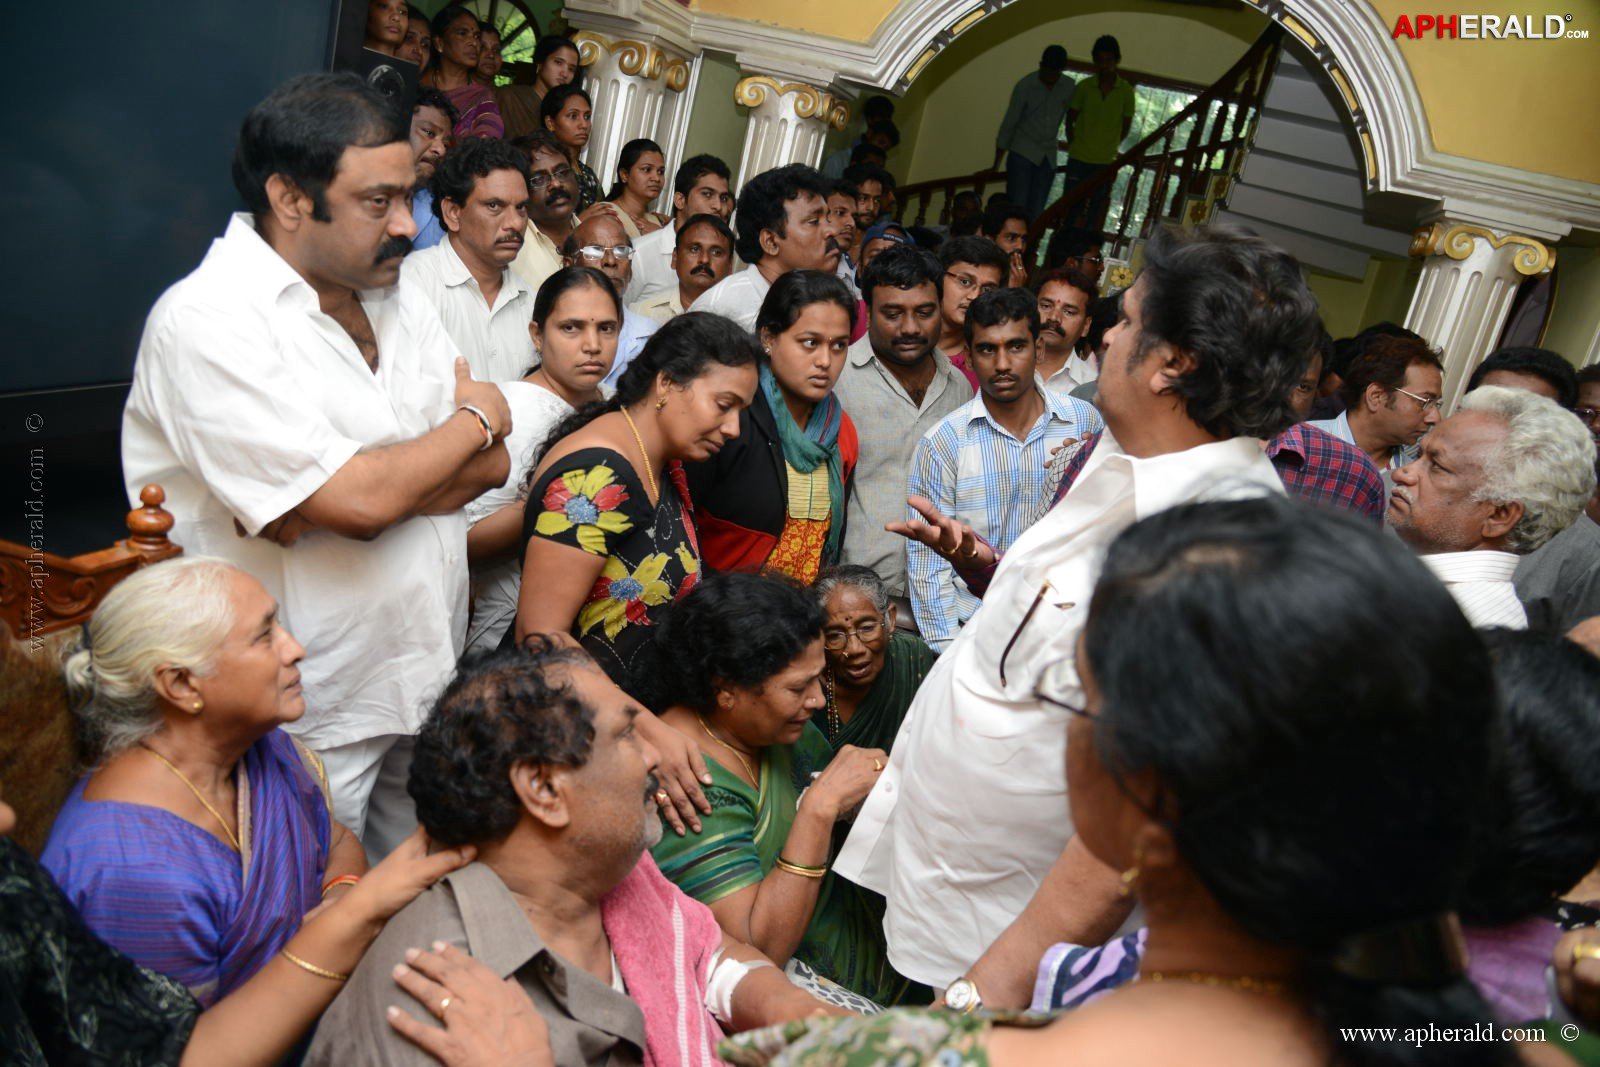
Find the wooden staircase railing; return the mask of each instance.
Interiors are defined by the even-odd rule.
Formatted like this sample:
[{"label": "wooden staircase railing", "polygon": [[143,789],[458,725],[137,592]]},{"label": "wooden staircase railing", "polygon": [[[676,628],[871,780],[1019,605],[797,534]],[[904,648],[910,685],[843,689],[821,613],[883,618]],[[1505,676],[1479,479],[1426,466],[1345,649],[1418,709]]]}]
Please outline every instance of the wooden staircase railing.
[{"label": "wooden staircase railing", "polygon": [[[1122,173],[1130,175],[1113,232],[1107,232],[1106,256],[1121,257],[1159,221],[1184,221],[1178,216],[1201,205],[1207,215],[1225,182],[1238,172],[1254,135],[1257,118],[1282,40],[1282,29],[1274,24],[1215,82],[1181,110],[1092,177],[1068,189],[1033,222],[1029,234],[1030,249],[1036,252],[1047,235],[1104,187],[1113,186]],[[982,197],[990,184],[1004,184],[1004,171],[993,169],[911,184],[896,190],[902,222],[915,204],[912,225],[925,225],[930,205],[942,194],[939,222],[948,222],[951,203],[958,193],[970,190]],[[1085,228],[1104,231],[1109,204],[1099,217],[1086,220]],[[1141,196],[1146,208],[1138,226],[1132,225]],[[1152,175],[1146,190],[1140,191],[1146,174]],[[1178,131],[1192,119],[1185,137]]]}]

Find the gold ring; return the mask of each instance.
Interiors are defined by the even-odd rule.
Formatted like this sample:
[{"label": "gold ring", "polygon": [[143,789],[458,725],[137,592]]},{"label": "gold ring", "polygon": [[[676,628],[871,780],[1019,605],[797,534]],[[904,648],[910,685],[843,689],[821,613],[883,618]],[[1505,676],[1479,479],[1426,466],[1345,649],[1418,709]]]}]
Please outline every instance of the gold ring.
[{"label": "gold ring", "polygon": [[439,1016],[442,1020],[448,1008],[451,1004],[452,1000],[450,996],[445,996],[440,1003]]},{"label": "gold ring", "polygon": [[874,758],[874,768],[875,772],[881,772],[884,768],[884,764],[882,760],[878,758]]},{"label": "gold ring", "polygon": [[1583,959],[1600,959],[1600,944],[1579,942],[1573,946],[1572,954],[1574,966]]},{"label": "gold ring", "polygon": [[653,795],[658,805],[664,806],[670,803],[671,799],[669,794],[664,790],[659,790]]}]

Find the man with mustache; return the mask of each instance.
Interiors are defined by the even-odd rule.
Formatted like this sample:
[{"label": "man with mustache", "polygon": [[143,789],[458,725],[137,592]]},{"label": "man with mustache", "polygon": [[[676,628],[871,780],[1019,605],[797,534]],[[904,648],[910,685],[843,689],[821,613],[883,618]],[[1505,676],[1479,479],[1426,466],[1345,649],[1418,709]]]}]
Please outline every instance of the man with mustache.
[{"label": "man with mustache", "polygon": [[1036,369],[1040,379],[1049,391],[1070,395],[1075,388],[1093,382],[1099,373],[1093,356],[1080,356],[1075,349],[1089,328],[1091,306],[1095,297],[1093,280],[1075,269],[1060,268],[1043,275],[1037,287],[1037,308],[1041,324],[1040,347]]},{"label": "man with mustache", "polygon": [[518,138],[511,143],[527,155],[529,162],[527,224],[523,245],[510,267],[536,294],[544,280],[563,266],[561,247],[576,227],[577,175],[571,166],[564,147],[549,131],[539,130]]},{"label": "man with mustache", "polygon": [[[608,278],[619,298],[627,289],[631,276],[633,249],[627,234],[617,216],[611,213],[600,213],[583,220],[563,244],[563,267],[581,266],[597,269]],[[656,332],[660,324],[654,319],[624,308],[619,326],[616,355],[611,369],[602,384],[613,388],[624,369],[639,353],[650,336]]]},{"label": "man with mustache", "polygon": [[1595,445],[1583,423],[1552,400],[1524,390],[1485,385],[1467,394],[1457,411],[1425,436],[1417,459],[1396,470],[1386,521],[1448,588],[1473,626],[1527,628],[1527,616],[1511,581],[1521,557],[1541,547],[1579,518],[1595,489]]},{"label": "man with mustache", "polygon": [[1003,286],[1011,264],[1007,254],[992,240],[982,237],[962,237],[948,239],[937,249],[942,268],[941,330],[937,348],[966,379],[972,393],[978,390],[978,380],[968,361],[964,328],[965,315],[972,301],[982,294]]},{"label": "man with mustache", "polygon": [[692,310],[718,313],[739,324],[745,330],[753,330],[760,307],[773,282],[783,274],[800,268],[836,272],[841,252],[834,225],[828,217],[825,197],[832,183],[813,168],[797,163],[762,173],[746,183],[739,196],[736,217],[737,253],[749,266],[717,283],[695,301]]},{"label": "man with mustache", "polygon": [[903,496],[913,449],[924,434],[972,397],[964,377],[934,348],[941,328],[939,261],[929,252],[911,245],[896,245],[877,254],[863,272],[860,284],[868,310],[868,332],[850,348],[835,391],[857,427],[860,454],[851,488],[841,562],[869,567],[883,579],[896,606],[897,626],[914,632],[915,622],[907,592],[906,555],[903,539],[885,530],[885,524],[904,519]]},{"label": "man with mustache", "polygon": [[[1026,289],[1006,288],[980,295],[968,309],[964,324],[967,346],[980,383],[980,393],[937,424],[916,445],[910,467],[906,495],[927,498],[942,514],[962,517],[999,552],[1004,552],[1039,512],[1051,487],[1045,463],[1058,448],[1102,428],[1102,419],[1091,405],[1041,387],[1034,372],[1041,329],[1037,301]],[[981,605],[944,558],[920,541],[908,542],[907,567],[910,597],[920,633],[931,648],[942,652]]]},{"label": "man with mustache", "polygon": [[430,249],[444,239],[444,227],[433,209],[433,196],[427,186],[438,163],[448,150],[450,138],[458,113],[445,94],[436,88],[423,87],[418,90],[413,106],[410,130],[410,141],[415,157],[416,187],[413,194],[412,213],[417,229],[413,242],[413,249]]},{"label": "man with mustache", "polygon": [[527,156],[504,141],[473,137],[464,139],[443,158],[429,183],[435,211],[449,235],[436,247],[412,253],[404,262],[401,275],[427,294],[439,313],[446,330],[479,380],[499,382],[521,379],[535,361],[528,324],[532,316],[535,292],[508,268],[524,243],[529,195]]},{"label": "man with mustache", "polygon": [[725,223],[732,217],[735,203],[729,184],[731,173],[726,163],[713,155],[701,154],[686,159],[675,172],[673,186],[673,218],[671,226],[664,226],[641,237],[634,243],[635,251],[630,291],[623,296],[631,304],[671,293],[678,288],[678,280],[672,261],[678,231],[691,218],[704,214],[714,215]]},{"label": "man with mustache", "polygon": [[633,303],[629,310],[663,324],[684,311],[704,292],[727,276],[731,270],[735,236],[720,216],[701,213],[690,218],[676,234],[676,244],[670,261],[679,283],[676,290]]},{"label": "man with mustache", "polygon": [[375,860],[415,828],[414,807],[404,788],[414,731],[462,650],[467,619],[466,502],[507,479],[510,411],[496,386],[474,380],[426,296],[399,276],[415,230],[409,202],[416,167],[404,113],[352,74],[314,74],[287,81],[247,115],[236,146],[232,175],[248,212],[236,215],[197,270],[163,294],[148,319],[123,420],[122,463],[130,500],[148,483],[160,483],[176,523],[172,536],[189,554],[223,557],[260,579],[313,651],[301,665],[307,711],[292,731],[323,758],[336,818],[361,837]]},{"label": "man with mustache", "polygon": [[711,911],[666,880],[647,850],[660,840],[658,754],[633,724],[644,709],[613,684],[589,656],[569,643],[532,634],[528,648],[469,659],[443,693],[419,735],[411,781],[420,819],[435,844],[474,843],[479,859],[422,895],[390,919],[325,1016],[306,1061],[311,1066],[358,1064],[387,1067],[433,1064],[436,1060],[400,1036],[387,1020],[397,973],[438,1022],[426,1024],[441,1041],[471,1035],[469,996],[451,996],[406,966],[408,949],[446,940],[525,992],[547,1027],[551,1062],[568,1067],[698,1067],[718,1063],[712,1054],[723,1034],[817,1014],[843,1014],[800,989],[756,949],[723,933]]}]

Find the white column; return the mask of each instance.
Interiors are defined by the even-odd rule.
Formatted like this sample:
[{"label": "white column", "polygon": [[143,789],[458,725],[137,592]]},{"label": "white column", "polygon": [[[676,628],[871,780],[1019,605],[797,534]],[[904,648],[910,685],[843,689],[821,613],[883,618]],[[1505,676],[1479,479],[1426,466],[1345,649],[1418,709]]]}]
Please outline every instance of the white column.
[{"label": "white column", "polygon": [[821,162],[826,134],[830,128],[843,129],[850,111],[845,101],[824,90],[803,82],[783,81],[769,75],[757,74],[744,77],[735,87],[735,101],[749,110],[747,131],[738,173],[738,183],[741,187],[752,177],[765,171],[788,164],[801,163],[815,167]]},{"label": "white column", "polygon": [[610,37],[584,29],[572,37],[578,47],[585,85],[593,100],[592,130],[583,158],[600,180],[603,195],[611,186],[622,147],[630,140],[643,137],[662,143],[662,117],[667,98],[679,96],[689,83],[688,59],[651,41]]},{"label": "white column", "polygon": [[1548,272],[1555,263],[1556,253],[1537,237],[1502,231],[1448,217],[1439,217],[1413,235],[1410,256],[1425,259],[1405,325],[1443,352],[1445,365],[1444,388],[1445,412],[1452,410],[1473,369],[1489,354],[1504,329],[1515,294],[1523,279]]}]

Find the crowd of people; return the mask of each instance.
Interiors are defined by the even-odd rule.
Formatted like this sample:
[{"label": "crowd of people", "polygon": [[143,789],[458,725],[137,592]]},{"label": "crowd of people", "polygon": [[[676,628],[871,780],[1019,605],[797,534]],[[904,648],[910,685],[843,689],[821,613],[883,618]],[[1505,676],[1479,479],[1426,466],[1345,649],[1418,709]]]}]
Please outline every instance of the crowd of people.
[{"label": "crowd of people", "polygon": [[1057,45],[1016,88],[998,138],[1011,190],[989,205],[958,197],[947,233],[893,222],[892,102],[870,99],[858,141],[827,160],[734,179],[724,160],[692,153],[669,176],[662,144],[634,139],[604,177],[583,165],[592,109],[570,40],[540,40],[535,85],[496,89],[499,37],[455,4],[430,20],[398,0],[372,0],[367,45],[426,67],[408,114],[348,74],[293,78],[244,119],[232,170],[245,210],[150,313],[124,418],[122,466],[129,490],[161,484],[184,557],[140,570],[105,597],[64,668],[87,762],[38,862],[0,841],[0,1041],[18,1063],[445,1064],[1487,1064],[1600,1061],[1600,791],[1591,780],[1600,755],[1600,374],[1540,348],[1505,348],[1484,359],[1447,415],[1440,352],[1391,322],[1333,340],[1295,259],[1252,234],[1220,227],[1153,232],[1131,287],[1102,293],[1103,239],[1077,219],[1036,254],[1027,244],[1061,126],[1082,167],[1108,163],[1132,116],[1114,37],[1094,43],[1095,79],[1072,85]]}]

